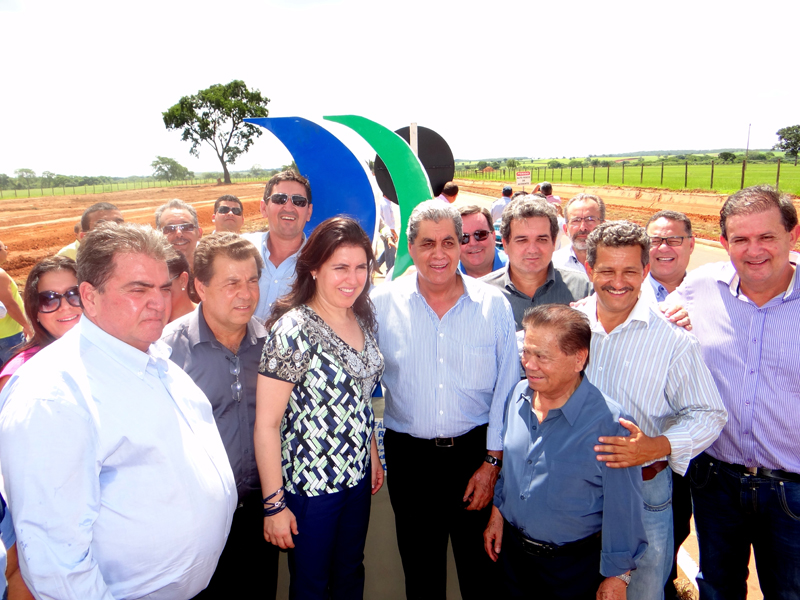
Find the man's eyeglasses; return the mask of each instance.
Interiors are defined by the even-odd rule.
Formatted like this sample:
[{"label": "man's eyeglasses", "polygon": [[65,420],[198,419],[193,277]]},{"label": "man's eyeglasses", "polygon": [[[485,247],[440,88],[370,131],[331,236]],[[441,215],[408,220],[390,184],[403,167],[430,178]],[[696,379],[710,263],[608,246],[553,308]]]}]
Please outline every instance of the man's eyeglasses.
[{"label": "man's eyeglasses", "polygon": [[240,368],[240,363],[238,355],[233,355],[229,360],[230,374],[236,376],[236,381],[231,384],[231,388],[233,400],[238,402],[241,400],[243,392],[243,386],[239,380]]},{"label": "man's eyeglasses", "polygon": [[38,293],[38,310],[42,313],[51,313],[56,311],[60,308],[62,298],[66,299],[67,303],[74,307],[81,307],[80,294],[79,296],[78,285],[68,289],[62,294],[52,291],[46,291]]},{"label": "man's eyeglasses", "polygon": [[651,248],[656,248],[660,247],[664,242],[669,246],[673,247],[682,246],[684,239],[690,239],[694,236],[680,236],[660,237],[656,237],[650,236]]},{"label": "man's eyeglasses", "polygon": [[592,216],[588,216],[586,217],[574,217],[569,219],[569,223],[573,225],[577,225],[583,223],[584,221],[587,225],[591,225],[595,223],[600,221],[600,219]]},{"label": "man's eyeglasses", "polygon": [[296,194],[290,195],[283,193],[276,193],[269,196],[269,200],[278,205],[285,205],[290,198],[295,207],[304,208],[308,203],[308,199],[302,195]]},{"label": "man's eyeglasses", "polygon": [[243,212],[241,207],[219,206],[216,212],[219,214],[226,214],[230,212],[237,216],[241,216]]},{"label": "man's eyeglasses", "polygon": [[162,232],[166,235],[174,234],[179,231],[182,232],[187,232],[189,233],[195,231],[195,225],[190,223],[183,223],[181,224],[168,225],[163,227]]},{"label": "man's eyeglasses", "polygon": [[475,237],[476,242],[481,242],[486,240],[492,232],[485,230],[479,230],[472,233],[463,233],[461,241],[463,245],[469,244],[471,235]]}]

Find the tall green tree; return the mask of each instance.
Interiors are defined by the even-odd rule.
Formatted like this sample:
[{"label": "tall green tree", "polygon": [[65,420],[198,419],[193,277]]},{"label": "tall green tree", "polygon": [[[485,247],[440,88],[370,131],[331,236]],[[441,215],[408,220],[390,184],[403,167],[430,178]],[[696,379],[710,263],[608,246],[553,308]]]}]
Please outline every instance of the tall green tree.
[{"label": "tall green tree", "polygon": [[518,165],[518,164],[517,160],[513,159],[508,159],[506,162],[507,167],[511,169],[515,169]]},{"label": "tall green tree", "polygon": [[785,152],[787,156],[793,156],[795,159],[795,166],[797,166],[798,156],[800,152],[800,124],[779,129],[776,133],[779,138],[779,142],[772,148],[776,150],[781,150]]},{"label": "tall green tree", "polygon": [[167,157],[157,156],[156,160],[151,163],[151,167],[155,170],[153,174],[156,179],[161,180],[166,179],[167,181],[189,179],[195,175],[189,169],[179,164],[176,160]]},{"label": "tall green tree", "polygon": [[166,128],[170,130],[182,130],[182,141],[191,141],[190,155],[199,156],[199,145],[204,142],[213,148],[222,167],[225,184],[231,182],[227,164],[233,164],[240,155],[248,151],[255,139],[262,134],[262,128],[242,122],[244,118],[268,117],[267,105],[270,100],[262,96],[259,90],[249,90],[243,81],[235,80],[227,84],[216,84],[191,96],[182,97],[179,102],[162,114]]},{"label": "tall green tree", "polygon": [[18,179],[21,185],[29,189],[33,183],[36,178],[36,173],[32,170],[27,168],[15,169],[15,175]]}]

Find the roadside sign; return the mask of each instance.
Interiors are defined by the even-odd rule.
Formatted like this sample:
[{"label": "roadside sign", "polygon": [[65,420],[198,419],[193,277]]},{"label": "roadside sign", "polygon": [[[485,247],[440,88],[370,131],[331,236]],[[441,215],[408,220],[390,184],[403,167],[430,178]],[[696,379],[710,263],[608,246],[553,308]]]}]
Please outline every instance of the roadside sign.
[{"label": "roadside sign", "polygon": [[516,185],[529,185],[531,182],[531,171],[516,171]]}]

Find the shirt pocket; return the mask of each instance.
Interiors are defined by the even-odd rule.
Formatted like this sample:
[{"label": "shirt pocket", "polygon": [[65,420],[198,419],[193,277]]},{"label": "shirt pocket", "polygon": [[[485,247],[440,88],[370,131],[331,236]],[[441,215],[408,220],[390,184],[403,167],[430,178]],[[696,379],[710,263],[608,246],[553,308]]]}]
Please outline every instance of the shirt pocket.
[{"label": "shirt pocket", "polygon": [[462,354],[462,367],[460,377],[460,384],[464,389],[476,391],[492,392],[495,386],[497,373],[496,362],[496,350],[494,345],[490,346],[466,346]]},{"label": "shirt pocket", "polygon": [[593,465],[573,463],[557,460],[553,460],[550,464],[551,471],[548,475],[547,492],[547,502],[549,507],[554,510],[578,512],[588,514],[593,508],[602,493],[602,485],[597,467]]},{"label": "shirt pocket", "polygon": [[776,383],[780,390],[800,394],[800,344],[782,343],[780,351],[779,365],[775,377]]}]

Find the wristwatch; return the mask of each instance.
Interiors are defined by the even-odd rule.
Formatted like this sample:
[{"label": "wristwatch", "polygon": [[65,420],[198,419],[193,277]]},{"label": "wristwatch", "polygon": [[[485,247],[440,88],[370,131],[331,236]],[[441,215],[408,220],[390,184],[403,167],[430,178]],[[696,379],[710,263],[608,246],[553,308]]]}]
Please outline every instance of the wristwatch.
[{"label": "wristwatch", "polygon": [[615,577],[623,581],[626,585],[626,587],[630,584],[631,580],[631,575],[629,574],[620,574],[622,575],[618,575]]},{"label": "wristwatch", "polygon": [[502,459],[495,457],[491,455],[487,454],[484,459],[485,462],[489,464],[498,468],[502,468]]}]

